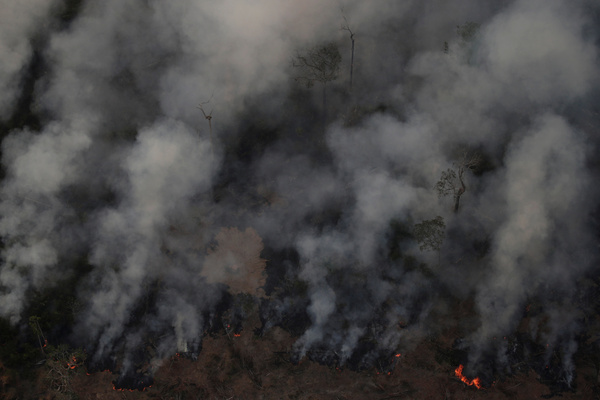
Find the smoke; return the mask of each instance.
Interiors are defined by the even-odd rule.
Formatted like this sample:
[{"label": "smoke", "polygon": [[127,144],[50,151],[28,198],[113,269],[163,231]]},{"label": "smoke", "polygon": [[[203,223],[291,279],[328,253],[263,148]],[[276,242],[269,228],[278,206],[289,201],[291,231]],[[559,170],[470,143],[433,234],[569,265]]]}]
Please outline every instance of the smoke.
[{"label": "smoke", "polygon": [[527,101],[537,104],[553,106],[560,104],[559,97],[564,101],[568,101],[583,95],[591,88],[596,78],[597,67],[596,63],[597,53],[591,41],[582,40],[583,31],[588,23],[580,8],[572,8],[560,1],[540,2],[522,1],[516,3],[506,12],[495,17],[485,29],[484,37],[485,45],[484,56],[491,73],[500,84],[506,86],[507,96],[512,101]]},{"label": "smoke", "polygon": [[[554,300],[555,306],[562,307],[564,302],[572,301],[568,288],[576,288],[577,280],[590,266],[588,257],[594,246],[589,242],[590,232],[586,229],[587,213],[580,211],[592,209],[589,198],[580,194],[592,184],[584,163],[586,150],[582,141],[563,119],[555,115],[544,115],[539,118],[521,140],[516,140],[505,158],[506,164],[504,183],[505,219],[496,231],[491,257],[491,268],[487,282],[479,289],[477,305],[482,316],[481,327],[473,335],[479,340],[485,340],[511,332],[515,329],[527,303],[534,296],[546,297],[548,291],[566,292],[561,300]],[[554,336],[569,329],[570,324],[577,324],[576,318],[557,313],[548,334]]]},{"label": "smoke", "polygon": [[[124,182],[117,182],[116,186],[124,192],[116,194],[120,200],[117,208],[104,208],[94,224],[98,228],[89,261],[95,266],[93,285],[96,287],[83,323],[84,329],[92,328],[92,332],[102,332],[99,339],[100,347],[119,338],[136,303],[143,295],[144,286],[156,279],[162,279],[163,267],[168,260],[162,253],[161,236],[169,229],[169,225],[189,214],[190,201],[191,197],[206,190],[211,180],[211,156],[209,143],[200,140],[194,132],[181,123],[168,120],[158,122],[149,128],[140,130],[133,148],[124,159],[123,172],[128,179]],[[181,316],[176,315],[174,324],[177,336],[182,334]],[[176,294],[172,300],[176,303],[183,300]],[[185,304],[176,308],[182,312],[186,310]]]},{"label": "smoke", "polygon": [[0,55],[4,61],[0,70],[0,84],[2,88],[2,94],[0,94],[0,119],[3,120],[9,117],[11,113],[15,111],[15,105],[20,94],[20,88],[24,83],[28,66],[32,59],[36,42],[52,27],[50,13],[57,8],[57,1],[49,1],[38,0],[26,3],[14,1],[5,1],[2,5],[3,11],[0,20]]},{"label": "smoke", "polygon": [[[475,299],[476,320],[454,321],[466,334],[464,347],[470,351],[466,373],[477,373],[488,361],[492,338],[516,332],[528,303],[537,303],[543,311],[531,316],[528,335],[560,354],[569,384],[586,306],[575,300],[577,284],[594,272],[597,247],[595,162],[598,84],[598,7],[590,1],[470,1],[372,2],[264,1],[255,4],[234,0],[211,4],[190,0],[169,3],[137,0],[83,1],[70,18],[58,12],[71,4],[55,2],[8,2],[0,20],[0,52],[7,61],[0,69],[3,179],[0,189],[0,234],[3,242],[0,275],[0,316],[19,326],[29,317],[32,296],[66,286],[78,299],[69,341],[87,347],[96,362],[120,356],[124,374],[137,370],[143,358],[151,359],[149,374],[176,351],[198,355],[205,330],[220,329],[222,305],[241,293],[263,296],[260,314],[266,329],[297,317],[298,340],[291,350],[296,360],[304,357],[362,368],[413,346],[427,334],[443,331],[456,301]],[[307,89],[295,82],[291,59],[303,50],[333,41],[342,53],[340,77],[323,88]],[[439,199],[434,188],[444,170],[459,168],[463,155],[480,155],[480,164],[465,171],[458,213],[448,197]],[[435,252],[421,252],[412,232],[415,224],[443,216],[445,240]],[[350,38],[342,23],[356,33],[352,91],[349,84]],[[260,257],[263,246],[273,254],[295,254],[287,259],[274,258],[266,262]],[[35,51],[44,67],[26,74]],[[495,353],[493,362],[504,365],[508,358],[505,347]],[[16,114],[28,114],[37,124],[16,123]],[[153,355],[140,355],[149,343]],[[327,109],[321,108],[323,94],[327,94]]]}]

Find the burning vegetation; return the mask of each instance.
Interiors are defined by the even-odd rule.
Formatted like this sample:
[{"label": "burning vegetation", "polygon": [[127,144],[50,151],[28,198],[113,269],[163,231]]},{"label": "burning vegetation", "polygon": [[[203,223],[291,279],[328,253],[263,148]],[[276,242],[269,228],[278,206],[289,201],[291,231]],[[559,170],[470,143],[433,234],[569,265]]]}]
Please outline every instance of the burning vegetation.
[{"label": "burning vegetation", "polygon": [[[140,398],[388,398],[537,397],[594,398],[600,393],[600,277],[597,258],[600,239],[599,138],[600,114],[600,6],[591,0],[465,0],[462,8],[431,0],[404,2],[344,0],[341,11],[337,2],[265,2],[180,0],[169,6],[143,0],[34,0],[5,2],[0,21],[0,155],[0,398],[123,398],[132,390]],[[297,382],[309,382],[317,393],[304,393]]]},{"label": "burning vegetation", "polygon": [[463,373],[464,366],[461,363],[455,370],[455,375],[464,383],[470,386],[474,386],[478,389],[482,389],[481,381],[479,377],[476,377],[472,379],[467,378]]}]

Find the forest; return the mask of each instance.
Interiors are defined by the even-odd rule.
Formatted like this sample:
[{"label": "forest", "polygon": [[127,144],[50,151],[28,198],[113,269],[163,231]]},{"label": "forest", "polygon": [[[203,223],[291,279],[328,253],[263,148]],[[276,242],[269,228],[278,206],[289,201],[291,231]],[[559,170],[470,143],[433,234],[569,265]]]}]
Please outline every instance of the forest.
[{"label": "forest", "polygon": [[8,399],[463,399],[600,398],[600,189],[596,183],[600,177],[600,4],[594,0],[372,0],[368,1],[200,0],[2,0],[0,26],[0,397]]}]

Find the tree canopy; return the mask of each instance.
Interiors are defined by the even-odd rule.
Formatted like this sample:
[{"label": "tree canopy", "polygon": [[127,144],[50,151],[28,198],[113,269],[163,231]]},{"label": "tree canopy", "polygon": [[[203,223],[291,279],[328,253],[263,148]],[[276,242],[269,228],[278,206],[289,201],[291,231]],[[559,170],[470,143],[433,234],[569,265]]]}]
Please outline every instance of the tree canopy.
[{"label": "tree canopy", "polygon": [[330,81],[336,80],[338,76],[340,68],[341,56],[337,44],[332,41],[323,45],[314,47],[303,53],[298,52],[291,64],[300,71],[296,76],[295,80],[304,83],[308,87],[312,87],[316,81],[325,84]]}]

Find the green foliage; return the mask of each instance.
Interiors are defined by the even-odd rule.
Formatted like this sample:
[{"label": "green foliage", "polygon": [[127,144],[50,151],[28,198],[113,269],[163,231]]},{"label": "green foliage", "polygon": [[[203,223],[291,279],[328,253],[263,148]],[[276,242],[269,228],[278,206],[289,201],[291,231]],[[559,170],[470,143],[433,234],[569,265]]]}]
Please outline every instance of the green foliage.
[{"label": "green foliage", "polygon": [[330,42],[324,45],[314,47],[303,53],[298,53],[292,62],[293,67],[300,71],[296,77],[296,81],[305,83],[308,88],[312,87],[316,81],[324,84],[337,79],[340,70],[341,56],[337,44]]},{"label": "green foliage", "polygon": [[[73,280],[68,280],[56,287],[32,293],[30,305],[26,311],[33,319],[30,318],[29,322],[34,334],[38,334],[37,329],[39,329],[43,332],[48,332],[59,326],[70,326],[73,322],[76,312],[80,309],[81,305],[73,290]],[[35,329],[32,324],[38,325]]]},{"label": "green foliage", "polygon": [[40,323],[41,318],[37,316],[34,315],[29,317],[29,325],[32,330],[36,335],[41,336],[43,337],[43,333],[41,328]]},{"label": "green foliage", "polygon": [[425,220],[419,224],[415,224],[414,231],[414,236],[418,243],[421,251],[439,251],[444,240],[445,236],[445,225],[443,217],[437,216],[436,218],[429,220]]}]

